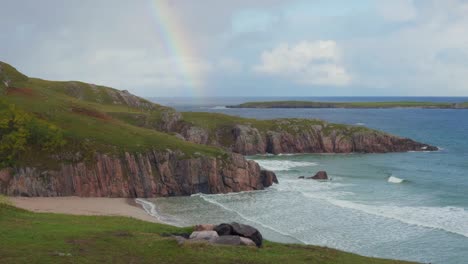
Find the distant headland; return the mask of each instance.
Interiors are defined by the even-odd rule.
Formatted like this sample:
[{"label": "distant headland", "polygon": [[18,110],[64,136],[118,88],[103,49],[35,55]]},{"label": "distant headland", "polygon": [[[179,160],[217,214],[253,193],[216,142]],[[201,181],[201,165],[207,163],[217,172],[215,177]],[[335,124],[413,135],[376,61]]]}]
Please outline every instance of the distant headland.
[{"label": "distant headland", "polygon": [[268,102],[248,102],[237,105],[230,105],[225,107],[230,108],[343,108],[366,109],[376,109],[383,108],[387,109],[392,108],[413,108],[436,109],[468,109],[468,102],[458,103],[436,102],[418,102],[410,101],[388,102],[325,102],[303,101],[270,101]]}]

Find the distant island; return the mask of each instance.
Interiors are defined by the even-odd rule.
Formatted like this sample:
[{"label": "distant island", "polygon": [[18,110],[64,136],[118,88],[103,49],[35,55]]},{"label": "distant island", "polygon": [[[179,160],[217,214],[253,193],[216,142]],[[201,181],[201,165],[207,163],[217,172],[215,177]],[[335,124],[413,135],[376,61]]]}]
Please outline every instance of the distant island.
[{"label": "distant island", "polygon": [[351,108],[358,109],[399,108],[413,108],[436,109],[468,109],[468,102],[458,103],[432,102],[415,102],[411,101],[389,102],[325,102],[303,101],[271,101],[269,102],[249,102],[236,105],[225,106],[228,108]]}]

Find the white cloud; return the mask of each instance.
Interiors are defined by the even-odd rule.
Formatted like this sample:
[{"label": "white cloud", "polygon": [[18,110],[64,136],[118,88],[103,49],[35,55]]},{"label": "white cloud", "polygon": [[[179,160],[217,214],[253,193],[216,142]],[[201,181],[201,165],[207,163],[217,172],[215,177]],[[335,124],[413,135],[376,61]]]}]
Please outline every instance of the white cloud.
[{"label": "white cloud", "polygon": [[340,51],[335,41],[327,40],[329,41],[314,41],[316,42],[303,41],[295,45],[281,44],[272,50],[264,51],[261,55],[261,62],[253,68],[255,72],[287,78],[299,83],[311,85],[319,85],[342,86],[349,84],[351,81],[351,77],[343,65],[342,62]]}]

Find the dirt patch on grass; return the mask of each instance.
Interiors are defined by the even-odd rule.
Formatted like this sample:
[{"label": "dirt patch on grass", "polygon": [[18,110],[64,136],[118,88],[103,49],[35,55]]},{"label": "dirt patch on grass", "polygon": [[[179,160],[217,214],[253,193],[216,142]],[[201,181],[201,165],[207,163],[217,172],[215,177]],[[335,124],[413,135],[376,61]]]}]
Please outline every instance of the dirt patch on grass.
[{"label": "dirt patch on grass", "polygon": [[78,114],[96,118],[99,119],[108,121],[112,119],[110,116],[104,113],[91,109],[80,107],[73,106],[72,108],[72,112]]},{"label": "dirt patch on grass", "polygon": [[37,96],[36,92],[32,89],[28,88],[21,88],[9,87],[8,89],[7,87],[6,94],[9,95],[16,95],[28,97],[35,97]]}]

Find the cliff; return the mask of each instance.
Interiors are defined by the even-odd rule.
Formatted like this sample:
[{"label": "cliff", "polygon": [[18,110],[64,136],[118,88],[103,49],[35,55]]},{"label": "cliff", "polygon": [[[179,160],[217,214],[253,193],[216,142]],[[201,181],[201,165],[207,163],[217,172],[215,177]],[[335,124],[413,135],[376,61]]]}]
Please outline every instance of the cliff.
[{"label": "cliff", "polygon": [[[406,138],[396,136],[359,126],[353,126],[329,123],[321,120],[289,119],[261,120],[245,119],[218,114],[202,113],[183,113],[182,117],[177,115],[177,121],[172,119],[169,131],[177,133],[187,141],[222,147],[228,150],[245,155],[263,154],[268,153],[274,154],[287,153],[378,153],[416,151],[434,151],[438,148]],[[212,120],[207,122],[204,120]]]},{"label": "cliff", "polygon": [[252,161],[248,161],[238,154],[232,154],[223,159],[207,157],[189,158],[184,158],[182,153],[169,151],[165,152],[152,151],[144,154],[137,154],[125,153],[123,157],[118,158],[101,154],[96,155],[94,162],[80,162],[72,164],[61,163],[57,170],[48,170],[32,167],[21,167],[7,168],[0,170],[0,193],[16,196],[71,196],[94,197],[151,197],[189,195],[197,193],[221,193],[260,190],[277,182],[276,176],[270,172],[261,170],[258,164]]},{"label": "cliff", "polygon": [[248,161],[238,154],[246,155],[270,153],[315,153],[384,152],[436,150],[436,147],[361,127],[333,124],[319,120],[289,119],[263,120],[249,119],[213,113],[178,113],[173,109],[153,103],[124,91],[102,86],[74,81],[58,82],[27,77],[8,64],[0,63],[0,193],[11,195],[40,196],[65,196],[148,197],[182,195],[198,193],[220,193],[257,190],[267,187],[277,180],[274,173],[262,170],[254,161]]},{"label": "cliff", "polygon": [[246,191],[262,189],[277,181],[274,173],[262,170],[254,161],[248,161],[242,156],[217,147],[192,143],[165,131],[176,125],[171,123],[179,114],[169,108],[153,103],[124,91],[102,86],[75,81],[63,82],[50,81],[28,77],[7,64],[0,62],[0,194],[28,196],[56,196],[149,197],[183,195],[198,193],[220,193]]}]

